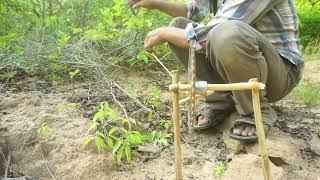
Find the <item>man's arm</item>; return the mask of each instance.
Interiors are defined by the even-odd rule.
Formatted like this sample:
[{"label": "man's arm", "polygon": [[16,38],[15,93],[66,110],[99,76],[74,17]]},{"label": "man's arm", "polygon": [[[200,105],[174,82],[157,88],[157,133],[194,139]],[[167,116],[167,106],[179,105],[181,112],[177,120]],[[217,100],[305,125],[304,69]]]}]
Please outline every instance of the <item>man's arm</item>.
[{"label": "man's arm", "polygon": [[184,33],[184,29],[181,29],[173,27],[162,27],[149,32],[145,39],[144,45],[146,51],[150,52],[154,51],[154,47],[158,45],[163,43],[168,42],[175,45],[176,46],[182,48],[189,48],[189,44],[188,43],[187,38]]},{"label": "man's arm", "polygon": [[173,17],[187,17],[188,12],[186,4],[182,3],[176,3],[163,1],[157,0],[132,0],[130,1],[129,2],[129,6],[131,6],[133,8],[139,8],[141,7],[149,9],[157,9]]}]

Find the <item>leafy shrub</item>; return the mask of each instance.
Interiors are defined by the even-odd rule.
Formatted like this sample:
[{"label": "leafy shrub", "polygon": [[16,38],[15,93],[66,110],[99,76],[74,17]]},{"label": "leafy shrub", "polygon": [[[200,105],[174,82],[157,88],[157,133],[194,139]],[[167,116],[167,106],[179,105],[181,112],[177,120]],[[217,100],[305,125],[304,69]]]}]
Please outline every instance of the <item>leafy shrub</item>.
[{"label": "leafy shrub", "polygon": [[92,125],[89,129],[89,132],[93,132],[95,133],[86,137],[83,144],[85,147],[90,141],[95,141],[96,147],[100,151],[106,147],[115,155],[118,164],[122,164],[125,160],[130,164],[132,160],[132,154],[139,154],[134,150],[138,146],[143,146],[147,142],[151,142],[155,145],[162,146],[168,146],[168,141],[172,134],[168,133],[168,129],[170,126],[163,122],[165,129],[163,132],[153,131],[147,134],[139,131],[132,130],[132,125],[136,126],[137,124],[135,119],[129,118],[120,118],[115,111],[111,109],[108,103],[102,103],[100,109],[94,116],[92,121]]},{"label": "leafy shrub", "polygon": [[304,47],[309,46],[307,45],[315,46],[320,44],[320,2],[315,0],[297,0],[298,14],[300,22],[299,23],[301,35],[300,36],[302,43]]}]

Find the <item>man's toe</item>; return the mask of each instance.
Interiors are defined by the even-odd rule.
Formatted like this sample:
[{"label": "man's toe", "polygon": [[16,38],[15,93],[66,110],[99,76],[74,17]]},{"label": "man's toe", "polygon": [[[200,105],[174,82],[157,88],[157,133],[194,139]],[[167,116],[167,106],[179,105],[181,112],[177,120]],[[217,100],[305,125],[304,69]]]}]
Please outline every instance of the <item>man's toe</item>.
[{"label": "man's toe", "polygon": [[240,125],[236,127],[233,129],[233,134],[237,135],[241,135],[242,131],[243,131],[244,127],[243,125]]},{"label": "man's toe", "polygon": [[247,131],[243,130],[241,133],[241,136],[248,136],[248,135]]},{"label": "man's toe", "polygon": [[251,127],[250,131],[248,132],[248,136],[252,136],[255,135],[256,129],[255,127]]},{"label": "man's toe", "polygon": [[208,122],[208,119],[204,116],[203,115],[199,117],[198,120],[198,125],[201,126],[208,124],[209,120]]}]

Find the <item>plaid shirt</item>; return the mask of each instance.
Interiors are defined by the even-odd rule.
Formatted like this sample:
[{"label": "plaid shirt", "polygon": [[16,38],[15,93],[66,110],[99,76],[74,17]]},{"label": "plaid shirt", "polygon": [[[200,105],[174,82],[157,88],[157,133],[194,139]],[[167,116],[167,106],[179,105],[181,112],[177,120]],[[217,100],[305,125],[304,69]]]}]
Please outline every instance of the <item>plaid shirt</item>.
[{"label": "plaid shirt", "polygon": [[298,26],[298,18],[294,4],[294,0],[196,0],[193,2],[187,3],[188,13],[188,18],[194,21],[198,22],[213,13],[215,13],[215,15],[207,25],[203,26],[198,26],[195,30],[196,36],[199,43],[207,40],[207,33],[217,24],[230,20],[238,20],[249,24],[263,34],[273,45],[277,50],[280,55],[296,65],[302,62],[301,45],[298,37],[299,33]]}]

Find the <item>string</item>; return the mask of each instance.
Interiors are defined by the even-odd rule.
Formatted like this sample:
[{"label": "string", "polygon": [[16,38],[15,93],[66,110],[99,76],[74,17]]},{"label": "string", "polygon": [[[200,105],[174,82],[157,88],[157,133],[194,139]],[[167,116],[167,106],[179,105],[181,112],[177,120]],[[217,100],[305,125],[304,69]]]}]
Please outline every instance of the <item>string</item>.
[{"label": "string", "polygon": [[156,60],[165,70],[172,78],[173,76],[173,75],[168,69],[160,60],[154,53],[152,53],[146,52],[150,55],[153,56]]}]

